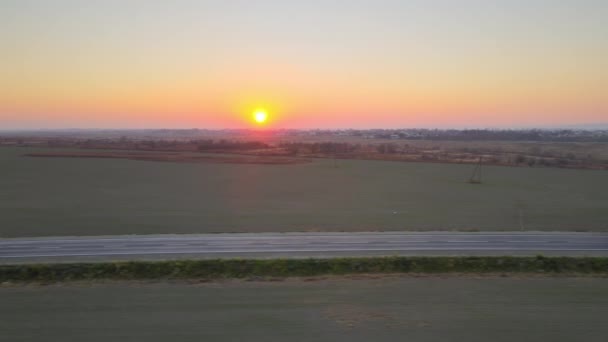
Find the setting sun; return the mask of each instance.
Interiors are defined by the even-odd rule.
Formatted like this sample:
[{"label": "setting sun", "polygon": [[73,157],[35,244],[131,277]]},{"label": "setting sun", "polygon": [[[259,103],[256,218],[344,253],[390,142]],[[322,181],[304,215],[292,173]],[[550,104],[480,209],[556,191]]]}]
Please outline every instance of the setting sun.
[{"label": "setting sun", "polygon": [[254,111],[253,115],[255,122],[261,124],[266,122],[268,117],[266,110],[262,109],[258,109]]}]

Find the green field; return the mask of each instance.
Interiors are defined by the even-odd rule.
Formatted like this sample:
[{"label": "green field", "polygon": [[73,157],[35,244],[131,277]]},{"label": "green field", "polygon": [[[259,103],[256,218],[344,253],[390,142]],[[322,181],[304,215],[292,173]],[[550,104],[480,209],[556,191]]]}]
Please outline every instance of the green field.
[{"label": "green field", "polygon": [[465,182],[472,171],[472,165],[408,163],[375,161],[340,160],[334,168],[332,160],[316,160],[312,163],[293,165],[261,165],[198,163],[170,163],[113,159],[41,158],[22,157],[24,153],[50,151],[44,149],[22,148],[0,148],[0,236],[95,235],[161,233],[305,231],[432,230],[581,230],[608,231],[608,172],[601,171],[536,168],[484,167],[484,184],[472,185]]},{"label": "green field", "polygon": [[480,341],[605,341],[608,334],[608,278],[491,278],[429,277],[425,278],[385,277],[354,280],[332,279],[311,281],[291,280],[280,282],[227,282],[199,284],[173,283],[123,283],[13,287],[0,287],[0,341],[177,341]]}]

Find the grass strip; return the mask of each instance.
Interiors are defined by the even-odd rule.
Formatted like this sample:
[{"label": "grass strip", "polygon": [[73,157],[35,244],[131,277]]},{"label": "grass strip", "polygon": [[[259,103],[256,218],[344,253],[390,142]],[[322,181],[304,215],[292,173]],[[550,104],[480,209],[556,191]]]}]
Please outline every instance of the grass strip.
[{"label": "grass strip", "polygon": [[229,278],[340,275],[363,273],[539,273],[569,273],[592,274],[608,273],[608,257],[507,257],[396,257],[339,258],[317,259],[224,259],[202,260],[145,261],[88,263],[29,264],[9,265],[0,265],[0,282],[57,282],[79,280],[109,279],[114,280],[177,279],[202,278],[206,279]]}]

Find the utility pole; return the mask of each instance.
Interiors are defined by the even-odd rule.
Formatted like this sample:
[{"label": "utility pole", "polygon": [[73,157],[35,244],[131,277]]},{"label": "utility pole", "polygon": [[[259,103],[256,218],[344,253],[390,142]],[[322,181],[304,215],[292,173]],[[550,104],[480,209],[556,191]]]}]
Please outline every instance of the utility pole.
[{"label": "utility pole", "polygon": [[469,180],[469,183],[474,184],[481,184],[482,182],[482,158],[480,155],[478,164],[475,167],[471,176]]}]

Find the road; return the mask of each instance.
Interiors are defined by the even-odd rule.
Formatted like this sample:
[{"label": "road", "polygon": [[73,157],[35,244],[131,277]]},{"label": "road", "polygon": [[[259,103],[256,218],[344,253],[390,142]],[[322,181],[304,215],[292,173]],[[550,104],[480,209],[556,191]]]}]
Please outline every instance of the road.
[{"label": "road", "polygon": [[309,257],[385,255],[532,255],[540,253],[547,255],[608,255],[608,233],[470,233],[438,232],[428,233],[394,232],[371,232],[367,233],[292,233],[226,234],[127,236],[51,238],[22,238],[0,239],[0,262],[75,260],[140,259],[178,257],[205,257],[209,258],[228,257]]}]

